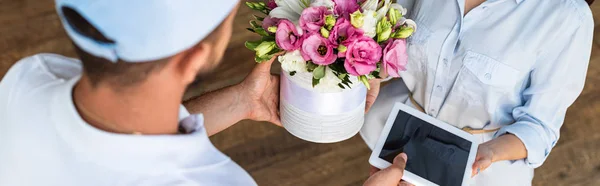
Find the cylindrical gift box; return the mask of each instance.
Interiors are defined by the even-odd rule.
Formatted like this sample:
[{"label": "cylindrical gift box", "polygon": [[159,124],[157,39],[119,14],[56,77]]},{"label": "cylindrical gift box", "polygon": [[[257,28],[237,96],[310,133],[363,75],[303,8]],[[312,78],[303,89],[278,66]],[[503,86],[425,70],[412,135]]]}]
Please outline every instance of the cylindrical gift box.
[{"label": "cylindrical gift box", "polygon": [[297,73],[292,77],[287,71],[282,71],[280,86],[280,117],[284,128],[293,135],[304,140],[319,143],[332,143],[342,141],[350,138],[359,132],[364,122],[365,104],[367,90],[365,86],[354,78],[351,88],[315,89],[312,85],[312,73],[305,72]]}]

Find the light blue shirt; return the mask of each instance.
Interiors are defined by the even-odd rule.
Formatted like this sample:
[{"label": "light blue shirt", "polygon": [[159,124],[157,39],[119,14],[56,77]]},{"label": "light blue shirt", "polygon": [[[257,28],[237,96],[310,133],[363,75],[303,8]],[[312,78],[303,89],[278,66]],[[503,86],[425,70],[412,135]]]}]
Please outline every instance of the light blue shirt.
[{"label": "light blue shirt", "polygon": [[594,24],[591,12],[584,0],[490,0],[473,9],[464,16],[464,0],[405,0],[401,2],[409,11],[409,17],[418,23],[417,31],[408,41],[409,64],[401,76],[417,102],[422,105],[428,114],[460,128],[469,127],[476,129],[491,129],[500,128],[495,137],[508,133],[514,134],[523,141],[528,153],[526,161],[533,168],[541,165],[557,142],[567,109],[575,100],[583,89],[591,51]]}]

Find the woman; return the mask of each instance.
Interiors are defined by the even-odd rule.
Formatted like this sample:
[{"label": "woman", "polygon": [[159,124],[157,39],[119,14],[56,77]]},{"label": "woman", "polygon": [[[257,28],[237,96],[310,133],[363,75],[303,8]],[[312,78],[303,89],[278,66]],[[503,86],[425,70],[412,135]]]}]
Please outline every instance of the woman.
[{"label": "woman", "polygon": [[[369,112],[361,134],[367,143],[373,147],[394,103],[400,101],[419,109],[432,116],[460,128],[466,129],[482,140],[473,168],[473,185],[531,185],[533,169],[541,166],[559,137],[559,132],[567,109],[579,95],[583,88],[591,50],[594,23],[588,4],[583,0],[489,0],[408,0],[399,2],[410,11],[408,16],[417,22],[418,29],[408,41],[409,63],[405,72],[401,72],[402,79],[382,88],[381,94]],[[372,90],[370,100],[375,98],[378,92]]]}]

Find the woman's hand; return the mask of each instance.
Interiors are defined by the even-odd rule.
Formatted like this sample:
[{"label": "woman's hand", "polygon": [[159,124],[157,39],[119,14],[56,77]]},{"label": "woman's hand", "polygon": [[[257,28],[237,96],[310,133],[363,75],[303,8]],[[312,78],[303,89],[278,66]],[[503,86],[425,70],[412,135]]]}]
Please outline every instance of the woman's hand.
[{"label": "woman's hand", "polygon": [[404,186],[411,186],[412,184],[402,180],[403,175],[407,160],[407,156],[404,152],[395,157],[392,165],[386,169],[380,170],[374,167],[371,168],[370,176],[363,186],[399,186],[397,185]]},{"label": "woman's hand", "polygon": [[488,168],[491,164],[498,161],[511,160],[518,160],[523,159],[527,157],[527,151],[524,145],[519,138],[512,134],[507,133],[499,137],[484,143],[480,144],[478,150],[475,161],[472,168],[472,176],[474,176]]},{"label": "woman's hand", "polygon": [[483,171],[489,167],[494,161],[495,163],[494,150],[487,144],[489,143],[482,143],[484,144],[480,144],[477,153],[472,169],[472,177]]}]

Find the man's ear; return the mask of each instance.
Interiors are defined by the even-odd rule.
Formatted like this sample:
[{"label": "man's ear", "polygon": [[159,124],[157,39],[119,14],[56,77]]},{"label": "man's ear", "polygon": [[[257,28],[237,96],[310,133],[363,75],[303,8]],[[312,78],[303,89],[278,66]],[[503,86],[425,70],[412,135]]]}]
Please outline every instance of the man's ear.
[{"label": "man's ear", "polygon": [[177,72],[182,78],[182,83],[187,84],[192,83],[197,76],[200,71],[208,66],[210,62],[210,56],[212,49],[208,43],[201,42],[193,47],[177,55],[172,58],[174,67],[177,71]]}]

